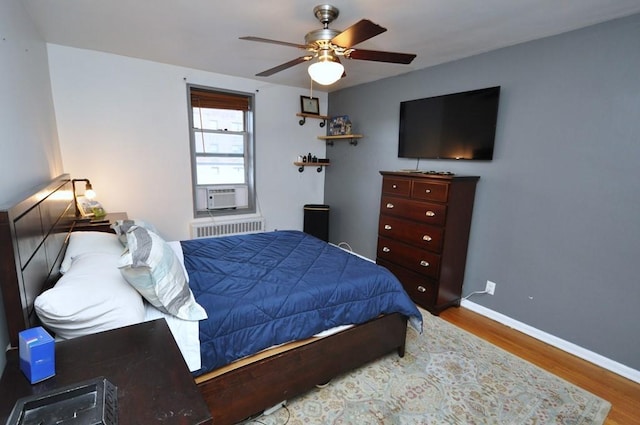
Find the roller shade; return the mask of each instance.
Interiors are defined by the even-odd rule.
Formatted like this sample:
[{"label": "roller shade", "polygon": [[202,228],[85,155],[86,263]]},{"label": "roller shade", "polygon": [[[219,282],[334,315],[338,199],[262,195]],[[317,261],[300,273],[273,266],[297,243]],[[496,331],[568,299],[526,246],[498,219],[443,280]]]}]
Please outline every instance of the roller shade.
[{"label": "roller shade", "polygon": [[191,106],[194,107],[210,108],[215,109],[224,109],[248,111],[250,110],[250,98],[246,96],[227,93],[201,90],[192,88],[190,91],[191,101]]}]

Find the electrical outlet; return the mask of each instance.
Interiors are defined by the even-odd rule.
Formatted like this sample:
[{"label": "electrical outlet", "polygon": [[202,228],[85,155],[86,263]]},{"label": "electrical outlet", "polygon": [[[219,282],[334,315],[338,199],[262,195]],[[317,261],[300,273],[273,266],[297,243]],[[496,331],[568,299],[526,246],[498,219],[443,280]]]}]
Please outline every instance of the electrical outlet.
[{"label": "electrical outlet", "polygon": [[493,282],[488,280],[486,283],[486,285],[485,292],[490,295],[494,295],[496,287],[496,283]]}]

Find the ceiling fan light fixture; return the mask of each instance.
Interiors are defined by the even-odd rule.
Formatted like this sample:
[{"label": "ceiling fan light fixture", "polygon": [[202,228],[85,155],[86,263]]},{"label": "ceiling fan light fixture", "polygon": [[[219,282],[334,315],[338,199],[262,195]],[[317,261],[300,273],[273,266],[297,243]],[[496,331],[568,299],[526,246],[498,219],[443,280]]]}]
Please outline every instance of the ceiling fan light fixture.
[{"label": "ceiling fan light fixture", "polygon": [[342,76],[344,72],[344,67],[334,55],[329,51],[324,50],[320,53],[317,61],[311,64],[308,68],[308,72],[313,81],[314,81],[321,85],[330,85],[338,81]]},{"label": "ceiling fan light fixture", "polygon": [[308,66],[308,72],[312,80],[321,85],[329,85],[336,82],[345,75],[344,68],[338,58],[342,56],[349,59],[404,64],[409,64],[417,55],[412,54],[360,49],[354,49],[355,46],[388,30],[387,29],[367,19],[362,19],[342,32],[328,27],[339,16],[339,10],[335,7],[324,3],[313,8],[314,15],[322,24],[322,28],[310,31],[304,36],[305,44],[292,43],[252,36],[239,37],[244,40],[263,42],[293,47],[307,51],[307,55],[302,56],[256,74],[259,77],[267,77],[317,57],[315,61]]}]

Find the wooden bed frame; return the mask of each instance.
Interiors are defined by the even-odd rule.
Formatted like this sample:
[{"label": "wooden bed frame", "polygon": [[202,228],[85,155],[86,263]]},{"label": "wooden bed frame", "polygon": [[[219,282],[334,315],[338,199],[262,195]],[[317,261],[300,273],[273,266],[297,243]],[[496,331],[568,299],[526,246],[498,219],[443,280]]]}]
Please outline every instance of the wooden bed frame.
[{"label": "wooden bed frame", "polygon": [[[326,383],[334,377],[395,351],[404,356],[407,322],[407,317],[392,313],[327,337],[296,343],[269,356],[261,356],[253,362],[245,362],[240,366],[221,373],[213,373],[194,379],[212,414],[215,425],[233,424],[310,390],[316,385]],[[18,332],[39,324],[33,306],[33,302],[36,296],[53,285],[59,276],[59,269],[75,219],[71,178],[65,174],[26,194],[11,205],[0,207],[0,282],[11,346],[17,347]]]}]

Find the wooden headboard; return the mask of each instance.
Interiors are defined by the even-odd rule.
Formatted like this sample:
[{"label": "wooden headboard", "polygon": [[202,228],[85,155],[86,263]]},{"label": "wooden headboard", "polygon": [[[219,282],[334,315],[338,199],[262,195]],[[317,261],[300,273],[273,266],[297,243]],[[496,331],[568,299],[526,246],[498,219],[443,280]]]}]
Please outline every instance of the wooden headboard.
[{"label": "wooden headboard", "polygon": [[34,299],[44,290],[53,285],[59,276],[59,269],[73,225],[75,213],[71,180],[68,174],[64,174],[41,186],[33,189],[10,205],[0,206],[0,282],[11,346],[18,346],[18,332],[37,325],[38,320],[33,307]]}]

